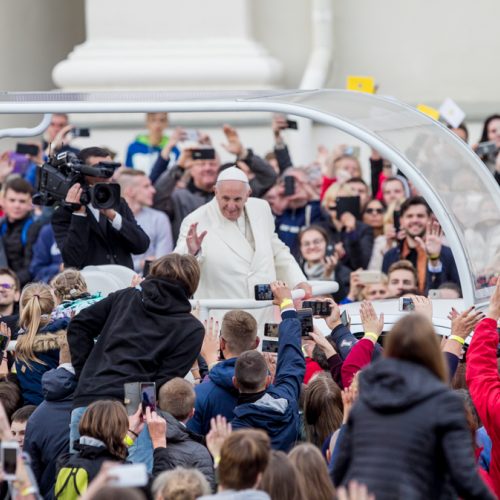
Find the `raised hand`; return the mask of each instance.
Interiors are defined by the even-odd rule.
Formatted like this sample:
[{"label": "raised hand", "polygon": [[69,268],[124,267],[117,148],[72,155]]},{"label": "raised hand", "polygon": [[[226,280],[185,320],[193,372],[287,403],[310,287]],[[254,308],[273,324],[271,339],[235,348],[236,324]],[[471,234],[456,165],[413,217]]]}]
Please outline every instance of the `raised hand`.
[{"label": "raised hand", "polygon": [[275,281],[270,284],[271,289],[274,297],[273,302],[274,304],[279,306],[283,300],[288,299],[292,300],[292,296],[291,291],[284,282],[280,281]]},{"label": "raised hand", "polygon": [[230,153],[235,155],[239,158],[244,158],[246,155],[246,151],[240,139],[236,129],[227,124],[223,126],[223,131],[225,135],[228,142],[229,143],[221,145]]},{"label": "raised hand", "polygon": [[442,230],[440,224],[436,221],[432,221],[427,224],[426,232],[424,238],[419,237],[415,237],[415,240],[420,247],[425,250],[428,256],[433,260],[438,260],[441,252],[442,244]]},{"label": "raised hand", "polygon": [[[384,314],[382,313],[378,317],[373,306],[371,302],[367,301],[363,301],[360,306],[360,317],[363,325],[363,329],[365,333],[367,332],[375,334],[378,338],[381,334],[383,330],[384,324]],[[376,339],[370,339],[375,343],[376,343]]]},{"label": "raised hand", "polygon": [[10,159],[9,152],[7,151],[0,156],[0,183],[4,183],[6,179],[13,171],[15,164],[14,160]]},{"label": "raised hand", "polygon": [[340,309],[337,303],[331,298],[327,298],[325,301],[330,303],[331,307],[331,312],[329,316],[325,318],[325,322],[326,322],[328,327],[332,330],[342,322],[340,318],[341,314]]},{"label": "raised hand", "polygon": [[352,214],[348,212],[344,212],[340,217],[340,221],[345,229],[348,234],[356,229],[356,219],[353,214]]},{"label": "raised hand", "polygon": [[186,242],[188,250],[191,255],[197,255],[201,249],[202,243],[208,231],[204,231],[200,234],[197,233],[197,228],[198,224],[197,222],[192,224],[189,228],[188,233],[186,238]]},{"label": "raised hand", "polygon": [[478,322],[485,317],[484,312],[476,311],[474,307],[470,307],[470,308],[460,314],[458,314],[452,319],[451,324],[451,334],[459,337],[465,340],[470,334],[474,329]]},{"label": "raised hand", "polygon": [[327,359],[328,359],[336,354],[336,352],[333,346],[326,338],[322,333],[315,329],[313,332],[310,332],[310,335],[314,342],[324,353]]},{"label": "raised hand", "polygon": [[219,359],[219,354],[218,356],[220,346],[219,341],[219,322],[215,321],[212,316],[207,322],[206,319],[204,323],[205,329],[205,334],[201,350],[201,354],[207,363],[210,368],[211,363],[216,363]]},{"label": "raised hand", "polygon": [[148,429],[154,449],[167,446],[166,438],[167,430],[167,424],[166,420],[156,413],[155,411],[151,412],[151,410],[148,406],[146,409],[146,421]]},{"label": "raised hand", "polygon": [[326,278],[330,277],[336,268],[338,264],[339,260],[337,253],[334,253],[334,254],[330,256],[326,256],[324,260],[324,264],[323,277]]},{"label": "raised hand", "polygon": [[500,280],[498,280],[494,291],[490,299],[490,302],[488,310],[487,317],[495,320],[496,322],[500,317]]},{"label": "raised hand", "polygon": [[410,295],[413,301],[414,307],[414,312],[425,316],[432,322],[433,315],[433,311],[432,302],[429,298],[422,296]]},{"label": "raised hand", "polygon": [[357,482],[358,481],[353,480],[348,483],[347,491],[344,486],[337,489],[337,500],[375,500],[374,494],[370,494],[366,486]]},{"label": "raised hand", "polygon": [[226,421],[226,418],[220,415],[215,416],[217,417],[211,419],[211,428],[209,432],[206,437],[206,444],[208,449],[216,461],[220,458],[220,454],[222,446],[226,438],[230,435],[232,431],[231,424]]}]

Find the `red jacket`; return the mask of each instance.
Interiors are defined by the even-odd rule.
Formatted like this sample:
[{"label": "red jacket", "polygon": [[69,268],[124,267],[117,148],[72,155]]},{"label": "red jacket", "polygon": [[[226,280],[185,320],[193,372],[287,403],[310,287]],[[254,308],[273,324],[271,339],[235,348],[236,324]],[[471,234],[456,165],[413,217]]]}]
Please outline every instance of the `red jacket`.
[{"label": "red jacket", "polygon": [[370,339],[363,338],[354,345],[342,364],[341,373],[343,387],[348,388],[351,384],[354,377],[362,368],[371,363],[373,353],[375,345]]},{"label": "red jacket", "polygon": [[466,358],[466,379],[471,396],[480,418],[486,430],[492,441],[492,449],[489,475],[496,495],[500,498],[500,379],[496,356],[499,339],[496,320],[485,318],[476,327]]}]

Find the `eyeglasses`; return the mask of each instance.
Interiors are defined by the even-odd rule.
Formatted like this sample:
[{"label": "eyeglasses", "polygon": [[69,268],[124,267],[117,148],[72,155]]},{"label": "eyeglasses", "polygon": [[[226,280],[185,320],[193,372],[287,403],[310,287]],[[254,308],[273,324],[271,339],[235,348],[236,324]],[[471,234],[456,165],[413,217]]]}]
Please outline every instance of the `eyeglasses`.
[{"label": "eyeglasses", "polygon": [[337,210],[337,206],[328,206],[327,209],[328,207],[328,211],[335,211]]},{"label": "eyeglasses", "polygon": [[7,283],[0,283],[0,288],[2,288],[7,290],[14,289],[15,287],[15,285]]},{"label": "eyeglasses", "polygon": [[326,242],[322,239],[316,239],[314,240],[303,242],[301,246],[304,247],[316,246],[320,245]]},{"label": "eyeglasses", "polygon": [[368,208],[364,211],[369,214],[382,214],[384,213],[384,209],[382,208]]}]

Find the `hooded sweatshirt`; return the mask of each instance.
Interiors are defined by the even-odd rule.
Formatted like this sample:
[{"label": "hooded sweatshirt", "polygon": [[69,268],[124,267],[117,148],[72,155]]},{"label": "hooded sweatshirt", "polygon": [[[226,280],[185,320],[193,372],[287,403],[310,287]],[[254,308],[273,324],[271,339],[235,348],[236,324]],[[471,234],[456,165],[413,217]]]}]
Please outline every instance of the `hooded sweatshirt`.
[{"label": "hooded sweatshirt", "polygon": [[222,415],[230,422],[234,417],[233,412],[237,402],[238,393],[233,384],[234,371],[237,358],[232,358],[220,362],[212,368],[206,381],[196,386],[195,387],[196,398],[194,415],[187,425],[190,430],[201,435],[206,435],[210,430],[210,419],[218,415]]},{"label": "hooded sweatshirt", "polygon": [[39,485],[40,491],[44,498],[52,498],[55,481],[56,461],[58,456],[67,451],[69,444],[69,435],[68,430],[70,422],[73,394],[76,387],[76,379],[73,373],[64,368],[58,368],[46,372],[42,377],[42,387],[44,400],[31,416],[28,421],[24,443],[24,451],[30,455],[31,459],[32,470]]},{"label": "hooded sweatshirt", "polygon": [[336,486],[347,483],[354,479],[366,485],[368,489],[376,498],[390,499],[431,499],[449,498],[449,479],[460,497],[470,499],[490,499],[494,498],[479,477],[476,467],[470,432],[467,426],[463,404],[459,398],[431,372],[421,365],[396,359],[385,359],[375,362],[360,374],[359,400],[353,407],[343,435],[338,443],[339,451],[333,467],[333,479]]},{"label": "hooded sweatshirt", "polygon": [[118,291],[80,312],[71,322],[68,329],[68,339],[73,364],[78,380],[74,404],[75,408],[86,406],[95,400],[104,399],[124,400],[124,384],[130,382],[156,382],[157,388],[174,377],[184,377],[190,370],[200,351],[204,335],[203,325],[192,315],[187,292],[180,282],[148,276],[139,286]]}]

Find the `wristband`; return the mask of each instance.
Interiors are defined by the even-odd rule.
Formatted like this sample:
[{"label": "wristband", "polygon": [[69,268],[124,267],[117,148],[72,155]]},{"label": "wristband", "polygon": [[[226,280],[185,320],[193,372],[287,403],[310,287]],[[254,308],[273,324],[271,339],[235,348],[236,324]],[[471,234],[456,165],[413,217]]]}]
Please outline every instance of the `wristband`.
[{"label": "wristband", "polygon": [[134,440],[127,434],[126,434],[123,440],[123,442],[127,447],[131,447],[134,443]]},{"label": "wristband", "polygon": [[284,298],[280,304],[280,308],[282,309],[285,308],[289,306],[292,306],[293,308],[293,301],[291,299],[287,298]]},{"label": "wristband", "polygon": [[20,495],[24,497],[25,496],[27,496],[31,494],[35,494],[39,492],[35,486],[30,486],[28,487],[27,487],[20,492]]},{"label": "wristband", "polygon": [[440,254],[436,254],[432,255],[433,254],[428,254],[428,258],[431,260],[439,260],[440,258]]},{"label": "wristband", "polygon": [[129,432],[135,436],[137,438],[139,437],[137,433],[130,429],[128,429],[128,433]]},{"label": "wristband", "polygon": [[214,465],[216,468],[219,464],[221,459],[220,455],[218,455],[214,457]]},{"label": "wristband", "polygon": [[462,345],[466,344],[465,343],[465,339],[462,338],[456,335],[452,335],[447,339],[452,340],[453,340],[457,342]]},{"label": "wristband", "polygon": [[378,339],[378,335],[372,332],[365,332],[363,338],[367,338],[371,340],[375,343],[377,343]]}]

